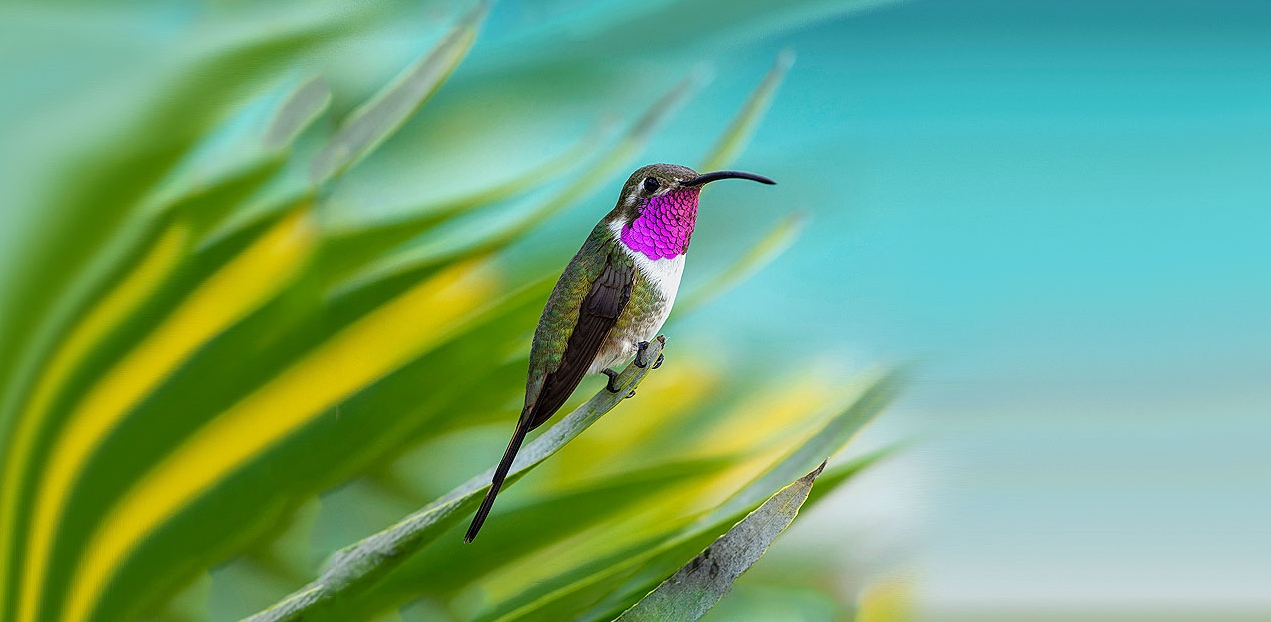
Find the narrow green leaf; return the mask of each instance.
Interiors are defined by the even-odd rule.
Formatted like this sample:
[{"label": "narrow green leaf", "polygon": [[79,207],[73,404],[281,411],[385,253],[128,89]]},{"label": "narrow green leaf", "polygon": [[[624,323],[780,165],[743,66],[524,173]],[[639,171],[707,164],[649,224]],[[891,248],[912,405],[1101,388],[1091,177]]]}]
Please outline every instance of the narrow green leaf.
[{"label": "narrow green leaf", "polygon": [[861,429],[875,418],[890,402],[898,391],[901,381],[897,372],[889,372],[884,374],[860,393],[847,407],[828,421],[824,427],[772,468],[718,508],[710,520],[735,513],[753,505],[775,488],[798,474],[806,471],[838,451]]},{"label": "narrow green leaf", "polygon": [[[310,619],[341,599],[347,599],[365,590],[445,531],[479,502],[487,490],[494,469],[491,468],[461,485],[446,495],[387,529],[337,552],[320,577],[272,607],[247,619],[252,622]],[[551,455],[624,400],[627,393],[636,388],[652,368],[636,366],[633,361],[619,376],[617,394],[603,388],[590,400],[523,448],[513,464],[505,485],[510,485]],[[665,341],[660,337],[650,344],[647,356],[657,358]]]},{"label": "narrow green leaf", "polygon": [[445,81],[463,59],[475,41],[479,27],[490,10],[490,1],[482,0],[462,18],[446,36],[428,53],[360,108],[353,113],[315,158],[310,171],[311,180],[317,185],[338,175],[369,153],[404,124]]},{"label": "narrow green leaf", "polygon": [[279,149],[287,146],[329,106],[332,98],[331,92],[321,77],[313,77],[298,88],[290,95],[271,121],[263,139],[266,149]]},{"label": "narrow green leaf", "polygon": [[733,162],[749,142],[763,117],[768,109],[777,90],[794,61],[795,55],[788,49],[781,52],[761,83],[750,96],[745,104],[702,162],[698,170],[703,171],[711,171],[723,169]]},{"label": "narrow green leaf", "polygon": [[218,228],[257,196],[274,180],[285,163],[282,158],[263,158],[226,173],[211,183],[174,201],[169,209],[190,224],[196,247],[203,244],[202,238]]},{"label": "narrow green leaf", "polygon": [[[477,617],[478,621],[515,622],[550,622],[563,619],[610,620],[637,599],[625,600],[621,608],[606,607],[607,598],[615,592],[627,593],[626,586],[634,582],[646,586],[638,594],[647,593],[648,589],[669,574],[708,542],[710,537],[726,529],[734,521],[709,527],[699,527],[671,535],[655,537],[619,552],[594,560],[542,581],[543,587],[509,604],[529,599],[527,603],[499,615],[507,607],[499,606],[491,614]],[[602,616],[593,615],[596,608],[612,613]],[[564,582],[564,587],[550,588]],[[642,580],[651,574],[649,581]]]},{"label": "narrow green leaf", "polygon": [[674,620],[688,622],[699,619],[730,589],[734,581],[757,561],[780,533],[790,525],[810,493],[814,480],[826,466],[823,461],[816,469],[780,490],[701,553],[618,618],[617,622],[632,622]]},{"label": "narrow green leaf", "polygon": [[605,132],[599,127],[582,135],[574,145],[523,173],[506,180],[444,202],[422,205],[407,211],[412,215],[407,218],[355,228],[334,228],[328,232],[328,252],[330,269],[337,277],[383,256],[386,249],[390,249],[423,233],[439,223],[468,211],[493,205],[515,197],[524,195],[575,174],[580,162],[586,162],[605,141]]},{"label": "narrow green leaf", "polygon": [[688,295],[676,308],[676,317],[685,317],[706,303],[711,301],[745,281],[770,263],[790,248],[801,232],[806,221],[805,214],[795,211],[784,218],[763,238],[727,269],[713,276],[711,280]]}]

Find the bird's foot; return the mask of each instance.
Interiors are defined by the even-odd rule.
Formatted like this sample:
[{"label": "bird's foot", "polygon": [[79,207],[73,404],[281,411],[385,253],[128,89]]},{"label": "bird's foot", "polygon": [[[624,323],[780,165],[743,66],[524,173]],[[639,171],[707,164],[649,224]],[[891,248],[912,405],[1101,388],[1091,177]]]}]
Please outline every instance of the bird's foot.
[{"label": "bird's foot", "polygon": [[614,384],[619,375],[619,373],[611,369],[606,368],[601,370],[602,374],[606,375],[608,379],[606,387],[609,392],[614,393],[618,393],[621,389]]},{"label": "bird's foot", "polygon": [[648,367],[648,362],[644,360],[644,355],[650,344],[648,341],[642,341],[637,344],[638,347],[634,362],[638,367],[643,368]]},{"label": "bird's foot", "polygon": [[[637,344],[638,346],[637,352],[634,363],[640,368],[644,368],[648,366],[648,362],[644,360],[644,355],[650,344],[648,341],[642,341]],[[660,367],[664,361],[664,357],[663,353],[659,352],[658,359],[652,364],[652,369],[656,369]],[[664,341],[659,335],[658,339]]]}]

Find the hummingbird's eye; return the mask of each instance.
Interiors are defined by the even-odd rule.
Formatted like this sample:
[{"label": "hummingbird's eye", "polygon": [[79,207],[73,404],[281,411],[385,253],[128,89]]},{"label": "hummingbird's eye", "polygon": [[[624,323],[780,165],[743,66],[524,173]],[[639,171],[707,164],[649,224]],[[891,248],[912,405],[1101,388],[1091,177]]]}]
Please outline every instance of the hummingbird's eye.
[{"label": "hummingbird's eye", "polygon": [[643,180],[643,186],[646,192],[651,193],[657,190],[660,186],[660,185],[657,179],[652,177],[648,177]]}]

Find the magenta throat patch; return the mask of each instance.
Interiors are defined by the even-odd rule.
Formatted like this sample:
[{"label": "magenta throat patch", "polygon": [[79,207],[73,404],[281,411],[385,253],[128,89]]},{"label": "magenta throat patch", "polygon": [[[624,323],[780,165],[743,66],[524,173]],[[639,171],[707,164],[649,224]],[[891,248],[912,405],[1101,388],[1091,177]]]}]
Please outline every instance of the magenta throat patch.
[{"label": "magenta throat patch", "polygon": [[694,229],[698,208],[699,187],[677,189],[662,195],[651,198],[639,217],[621,231],[621,240],[630,248],[640,252],[653,260],[678,257],[687,251]]}]

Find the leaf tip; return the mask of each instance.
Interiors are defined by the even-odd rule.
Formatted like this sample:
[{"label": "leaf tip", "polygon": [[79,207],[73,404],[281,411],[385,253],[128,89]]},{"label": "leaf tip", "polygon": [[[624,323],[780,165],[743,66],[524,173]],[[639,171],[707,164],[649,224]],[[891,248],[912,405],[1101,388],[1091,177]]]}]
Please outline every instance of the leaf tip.
[{"label": "leaf tip", "polygon": [[495,0],[479,0],[459,21],[459,26],[476,28],[484,20],[494,5]]},{"label": "leaf tip", "polygon": [[792,48],[783,48],[778,54],[774,62],[773,70],[780,73],[786,73],[793,65],[797,56]]},{"label": "leaf tip", "polygon": [[822,463],[806,476],[813,481],[823,472],[826,467],[828,461],[828,457],[827,459],[822,461]]},{"label": "leaf tip", "polygon": [[265,146],[270,149],[280,149],[287,146],[324,111],[328,108],[332,99],[332,93],[321,76],[313,76],[296,88],[283,104],[271,122],[263,138]]}]

